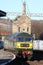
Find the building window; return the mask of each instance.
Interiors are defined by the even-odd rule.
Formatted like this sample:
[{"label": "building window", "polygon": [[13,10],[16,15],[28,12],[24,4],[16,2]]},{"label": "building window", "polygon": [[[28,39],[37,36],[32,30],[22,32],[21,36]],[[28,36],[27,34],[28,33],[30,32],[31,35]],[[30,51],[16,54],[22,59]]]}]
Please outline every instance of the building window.
[{"label": "building window", "polygon": [[29,27],[27,27],[27,33],[29,31]]},{"label": "building window", "polygon": [[22,30],[25,31],[25,29]]},{"label": "building window", "polygon": [[18,27],[18,31],[20,32],[20,27]]}]

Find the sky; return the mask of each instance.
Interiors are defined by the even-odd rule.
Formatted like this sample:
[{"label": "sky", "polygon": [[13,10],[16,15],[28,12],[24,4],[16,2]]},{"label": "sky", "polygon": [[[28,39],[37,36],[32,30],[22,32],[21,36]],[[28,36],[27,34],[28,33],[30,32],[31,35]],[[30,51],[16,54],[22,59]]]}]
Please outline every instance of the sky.
[{"label": "sky", "polygon": [[6,12],[22,12],[22,7],[23,1],[27,2],[26,3],[26,9],[27,13],[43,13],[43,0],[4,0],[0,0],[0,10],[2,10]]}]

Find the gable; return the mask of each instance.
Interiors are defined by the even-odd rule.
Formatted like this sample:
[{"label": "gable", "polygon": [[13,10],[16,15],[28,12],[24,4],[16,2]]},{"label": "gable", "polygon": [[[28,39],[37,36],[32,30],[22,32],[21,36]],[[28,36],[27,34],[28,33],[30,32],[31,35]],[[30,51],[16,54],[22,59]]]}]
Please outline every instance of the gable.
[{"label": "gable", "polygon": [[24,23],[28,23],[29,25],[30,21],[30,18],[27,16],[22,16],[24,15],[17,17],[13,22],[16,24],[20,25]]}]

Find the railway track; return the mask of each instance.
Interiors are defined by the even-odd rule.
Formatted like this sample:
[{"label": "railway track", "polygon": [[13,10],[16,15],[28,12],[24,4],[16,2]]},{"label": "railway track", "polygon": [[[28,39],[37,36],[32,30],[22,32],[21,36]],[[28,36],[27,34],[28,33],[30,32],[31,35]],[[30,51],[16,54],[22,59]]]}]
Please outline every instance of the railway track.
[{"label": "railway track", "polygon": [[[43,51],[33,51],[33,56],[31,60],[29,61],[30,60],[26,61],[25,61],[20,58],[17,57],[10,63],[6,65],[43,65]],[[11,52],[15,54],[15,51],[10,50],[6,50],[10,52]]]},{"label": "railway track", "polygon": [[[34,54],[33,55],[32,59],[29,61],[30,60],[26,61],[25,61],[20,58],[17,57],[10,63],[6,65],[43,65],[43,52],[38,52],[38,50],[36,55],[36,53]],[[34,59],[34,60],[33,61],[33,59]]]},{"label": "railway track", "polygon": [[14,59],[12,62],[11,62],[8,64],[6,65],[43,65],[43,60],[37,61],[38,60],[30,61],[23,61],[19,58]]}]

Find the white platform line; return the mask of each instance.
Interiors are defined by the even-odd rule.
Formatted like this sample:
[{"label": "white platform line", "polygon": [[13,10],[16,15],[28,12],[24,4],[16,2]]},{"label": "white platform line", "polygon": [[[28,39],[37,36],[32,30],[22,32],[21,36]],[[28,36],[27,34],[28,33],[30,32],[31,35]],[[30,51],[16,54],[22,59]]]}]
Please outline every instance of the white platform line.
[{"label": "white platform line", "polygon": [[0,64],[1,65],[5,65],[9,63],[15,59],[17,57],[13,54],[14,57],[10,60],[9,61],[2,64]]}]

